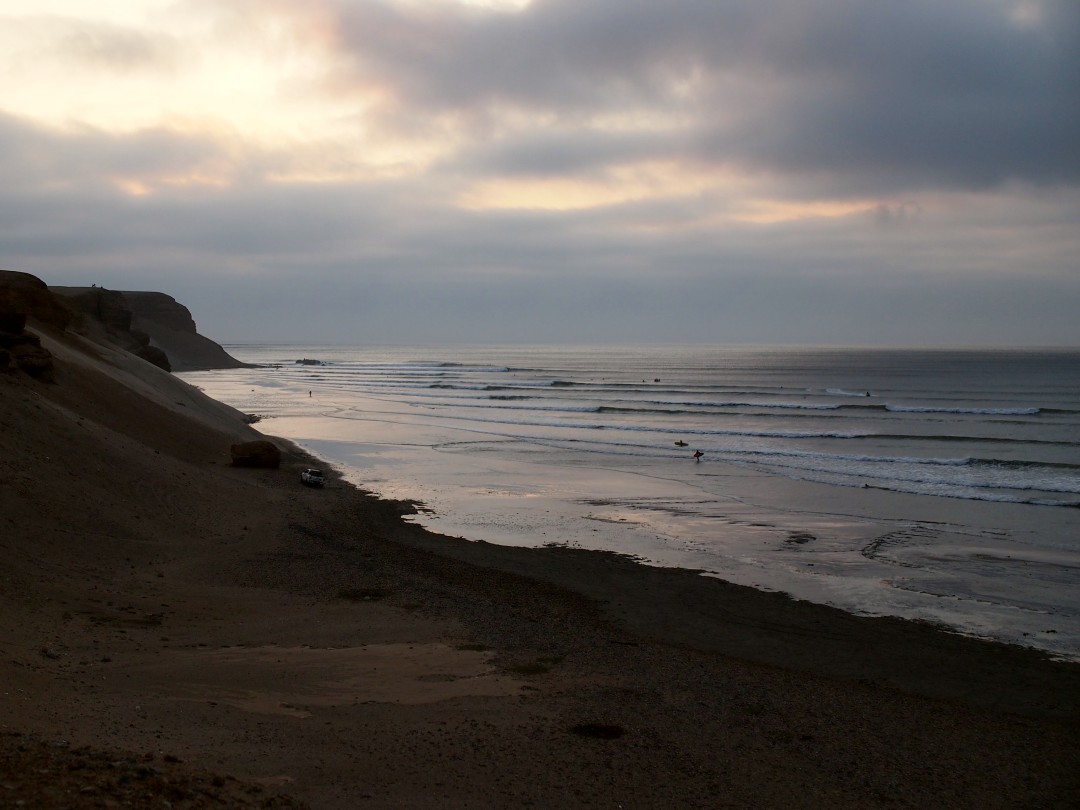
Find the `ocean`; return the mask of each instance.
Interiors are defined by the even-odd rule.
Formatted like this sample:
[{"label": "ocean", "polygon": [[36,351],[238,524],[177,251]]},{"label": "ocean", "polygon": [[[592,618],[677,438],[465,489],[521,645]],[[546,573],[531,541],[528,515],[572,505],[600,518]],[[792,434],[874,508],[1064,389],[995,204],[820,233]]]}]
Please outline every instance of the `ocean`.
[{"label": "ocean", "polygon": [[513,545],[563,545],[620,552],[654,565],[676,566],[868,615],[893,615],[933,622],[962,633],[1040,648],[1062,658],[1080,659],[1080,351],[897,350],[678,346],[618,347],[229,345],[230,354],[256,368],[180,374],[215,398],[261,418],[259,429],[303,445],[363,488],[387,497],[418,501],[424,509],[413,519],[442,534]]}]

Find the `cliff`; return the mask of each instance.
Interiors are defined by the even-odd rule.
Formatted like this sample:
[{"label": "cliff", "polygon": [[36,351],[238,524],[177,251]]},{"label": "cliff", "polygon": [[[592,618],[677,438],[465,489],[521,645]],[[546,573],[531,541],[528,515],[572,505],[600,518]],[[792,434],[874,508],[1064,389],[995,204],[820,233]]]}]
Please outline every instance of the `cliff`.
[{"label": "cliff", "polygon": [[26,328],[29,317],[45,327],[64,332],[75,317],[73,311],[49,292],[43,281],[29,274],[9,271],[0,271],[0,372],[21,372],[45,382],[51,382],[53,378],[52,355],[42,345],[38,334]]},{"label": "cliff", "polygon": [[230,356],[220,345],[200,334],[189,310],[172,297],[160,292],[107,290],[99,287],[67,287],[53,286],[48,289],[69,301],[84,316],[83,327],[166,370],[183,371],[243,367],[243,363]]},{"label": "cliff", "polygon": [[[233,440],[257,438],[258,434],[247,426],[248,418],[231,408],[206,397],[171,374],[163,351],[149,346],[150,338],[133,326],[144,323],[135,320],[124,293],[96,288],[51,288],[32,274],[0,270],[0,379],[17,386],[30,382],[51,384],[35,388],[41,395],[61,403],[77,387],[81,396],[104,389],[105,382],[83,385],[75,381],[87,379],[91,373],[113,377],[115,384],[173,412],[179,406],[187,417],[214,425],[219,432],[231,435]],[[233,368],[242,365],[214,343],[196,333],[188,311],[166,295],[152,294],[173,303],[172,309],[187,314],[196,351],[177,354],[180,366],[193,367],[193,357],[217,359]],[[119,408],[101,408],[101,417],[107,420],[115,416]],[[135,423],[126,417],[112,427],[118,429]],[[156,330],[158,321],[152,318],[147,321]],[[153,362],[154,356],[160,356],[162,362]]]},{"label": "cliff", "polygon": [[168,355],[174,371],[188,371],[223,368],[237,368],[245,365],[228,354],[220,345],[198,333],[196,325],[188,308],[179,303],[172,297],[160,292],[126,291],[123,294],[133,314],[133,328],[143,331],[150,336],[151,344],[159,347]]}]

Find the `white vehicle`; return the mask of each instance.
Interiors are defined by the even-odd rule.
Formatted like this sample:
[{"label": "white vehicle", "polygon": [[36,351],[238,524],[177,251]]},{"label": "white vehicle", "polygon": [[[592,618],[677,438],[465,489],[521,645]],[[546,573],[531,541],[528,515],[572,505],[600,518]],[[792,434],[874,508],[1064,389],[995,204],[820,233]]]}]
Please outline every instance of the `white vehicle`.
[{"label": "white vehicle", "polygon": [[322,487],[324,484],[324,478],[321,470],[310,468],[302,471],[301,476],[302,483],[309,486],[316,487]]}]

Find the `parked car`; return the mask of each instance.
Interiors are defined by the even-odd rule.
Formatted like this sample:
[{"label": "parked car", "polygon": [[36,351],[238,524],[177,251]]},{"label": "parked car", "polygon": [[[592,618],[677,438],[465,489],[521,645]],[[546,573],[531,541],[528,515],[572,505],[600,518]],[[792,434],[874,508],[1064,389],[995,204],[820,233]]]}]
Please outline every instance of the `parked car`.
[{"label": "parked car", "polygon": [[309,486],[316,487],[322,487],[324,484],[324,478],[321,470],[310,468],[302,471],[301,476],[302,483]]}]

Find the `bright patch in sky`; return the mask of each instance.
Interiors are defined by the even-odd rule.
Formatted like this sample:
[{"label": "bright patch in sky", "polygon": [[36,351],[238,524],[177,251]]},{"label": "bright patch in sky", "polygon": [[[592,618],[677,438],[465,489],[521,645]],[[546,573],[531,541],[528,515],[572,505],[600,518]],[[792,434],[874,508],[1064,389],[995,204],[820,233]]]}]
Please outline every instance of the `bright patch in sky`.
[{"label": "bright patch in sky", "polygon": [[185,128],[195,123],[210,131],[229,129],[253,134],[295,131],[300,127],[288,121],[307,107],[306,99],[295,96],[288,99],[289,115],[282,109],[283,89],[310,78],[320,69],[312,54],[281,48],[271,53],[266,39],[232,38],[226,41],[206,21],[168,9],[169,4],[107,4],[89,20],[78,17],[72,4],[48,3],[50,13],[11,17],[0,29],[0,48],[5,72],[12,80],[5,91],[4,106],[9,111],[61,126],[85,125],[112,131],[137,129],[181,122]]}]

